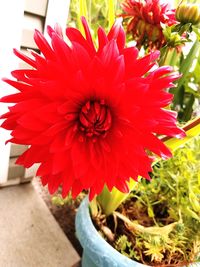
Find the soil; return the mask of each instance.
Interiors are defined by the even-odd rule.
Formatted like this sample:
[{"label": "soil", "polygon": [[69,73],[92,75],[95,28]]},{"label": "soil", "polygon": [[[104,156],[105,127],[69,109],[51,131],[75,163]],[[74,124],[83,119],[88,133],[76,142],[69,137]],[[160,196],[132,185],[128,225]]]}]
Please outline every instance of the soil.
[{"label": "soil", "polygon": [[72,204],[69,205],[57,206],[54,204],[52,204],[51,198],[52,198],[47,189],[47,188],[42,186],[40,180],[41,179],[37,177],[33,179],[33,184],[36,190],[42,197],[44,201],[48,207],[58,223],[63,230],[67,237],[70,241],[73,246],[80,256],[82,255],[82,249],[77,238],[76,239],[75,230],[75,217],[76,211],[79,205],[79,202],[77,201]]},{"label": "soil", "polygon": [[[154,213],[156,216],[156,226],[153,219],[149,217],[146,205],[142,205],[135,197],[133,197],[120,205],[116,211],[111,215],[107,217],[99,211],[99,213],[92,219],[95,226],[108,243],[124,255],[134,260],[141,262],[146,265],[157,267],[176,267],[187,266],[191,263],[183,257],[181,252],[177,250],[171,251],[173,247],[170,242],[174,240],[169,238],[171,232],[177,233],[175,229],[178,223],[171,220],[167,210],[167,207],[163,205],[155,208]],[[146,253],[150,247],[154,253],[148,254]],[[188,250],[188,254],[193,255]],[[158,227],[158,225],[162,225],[162,227]]]}]

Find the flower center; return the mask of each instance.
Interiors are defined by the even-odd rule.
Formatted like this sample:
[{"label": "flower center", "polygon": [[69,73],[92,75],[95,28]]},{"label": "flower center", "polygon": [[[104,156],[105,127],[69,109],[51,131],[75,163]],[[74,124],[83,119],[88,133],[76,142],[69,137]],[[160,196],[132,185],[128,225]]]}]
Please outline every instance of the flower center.
[{"label": "flower center", "polygon": [[96,136],[101,136],[101,135],[105,136],[110,128],[111,128],[112,119],[110,109],[106,106],[104,101],[103,100],[101,101],[88,101],[83,105],[79,114],[80,129],[85,135],[89,137]]}]

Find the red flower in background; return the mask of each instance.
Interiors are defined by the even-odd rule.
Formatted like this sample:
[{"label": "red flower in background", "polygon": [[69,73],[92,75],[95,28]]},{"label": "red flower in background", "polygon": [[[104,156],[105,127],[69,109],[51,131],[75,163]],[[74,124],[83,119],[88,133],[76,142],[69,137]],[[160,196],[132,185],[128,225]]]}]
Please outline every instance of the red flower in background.
[{"label": "red flower in background", "polygon": [[162,28],[161,24],[166,24],[164,25],[170,26],[176,23],[175,16],[175,10],[170,9],[170,5],[161,3],[160,0],[124,0],[121,5],[124,12],[126,13],[121,16],[129,19],[127,26],[127,32],[132,34],[133,39],[137,41],[137,45],[139,48],[144,44],[145,48],[155,49],[159,49],[165,44],[165,40],[164,36],[162,32]]},{"label": "red flower in background", "polygon": [[98,34],[99,46],[96,50],[85,19],[82,19],[86,37],[85,39],[76,28],[67,28],[66,34],[71,43],[69,45],[65,42],[59,29],[54,30],[49,27],[48,32],[51,38],[51,47],[41,33],[36,31],[34,37],[36,43],[43,55],[31,52],[33,59],[26,56],[15,50],[16,55],[34,68],[28,69],[14,70],[12,74],[16,81],[5,79],[7,83],[18,89],[18,93],[4,97],[0,101],[15,104],[9,108],[9,112],[3,115],[4,120],[2,127],[11,131],[12,137],[9,141],[14,143],[30,145],[26,152],[16,161],[28,168],[35,163],[40,163],[37,175],[41,176],[43,184],[48,184],[50,193],[54,193],[61,185],[63,198],[71,190],[74,197],[78,195],[83,189],[90,189],[90,198],[101,192],[105,183],[110,191],[114,186],[123,192],[128,192],[127,182],[130,176],[137,180],[138,175],[148,178],[148,173],[151,169],[151,160],[145,150],[149,150],[164,158],[172,155],[154,133],[172,136],[183,136],[183,131],[176,127],[176,113],[162,109],[170,103],[172,96],[165,89],[171,87],[173,82],[177,77],[170,67],[160,67],[147,75],[148,71],[155,65],[155,61],[159,55],[155,52],[143,58],[138,59],[138,51],[135,47],[125,48],[125,35],[120,23],[115,23],[107,36],[103,29],[99,27]]}]

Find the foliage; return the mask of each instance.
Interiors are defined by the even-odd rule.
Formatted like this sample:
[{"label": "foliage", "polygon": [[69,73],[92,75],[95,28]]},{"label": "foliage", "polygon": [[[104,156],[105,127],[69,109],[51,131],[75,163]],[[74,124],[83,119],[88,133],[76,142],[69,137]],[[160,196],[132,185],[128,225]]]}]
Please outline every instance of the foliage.
[{"label": "foliage", "polygon": [[174,99],[172,109],[176,110],[178,114],[179,121],[184,122],[188,121],[199,113],[200,93],[200,81],[199,77],[200,65],[200,44],[199,40],[200,36],[199,30],[199,26],[193,25],[190,23],[181,23],[168,27],[163,27],[163,32],[165,36],[166,40],[166,44],[161,50],[161,56],[160,65],[170,65],[180,72],[181,76],[177,83],[176,87],[170,90],[174,95]]},{"label": "foliage", "polygon": [[[80,1],[82,0],[74,0],[70,2],[70,15],[69,22],[68,24],[72,26],[78,27],[80,26],[79,22],[80,16],[85,15],[91,28],[93,34],[93,38],[96,39],[95,35],[99,26],[101,25],[104,29],[108,30],[110,27],[111,22],[114,18],[112,18],[111,10],[113,10],[114,15],[116,13],[119,7],[119,1],[115,0],[110,1],[92,0]],[[81,2],[84,2],[85,6],[84,12],[81,12]],[[79,10],[79,12],[76,11]]]},{"label": "foliage", "polygon": [[85,193],[84,191],[80,193],[76,198],[77,199],[73,199],[72,195],[71,194],[70,192],[66,198],[61,197],[63,196],[62,195],[57,193],[53,196],[52,195],[51,201],[53,205],[59,206],[70,205],[74,205],[75,203],[80,204],[83,199],[86,195],[86,191]]},{"label": "foliage", "polygon": [[[126,241],[122,235],[116,242],[115,248],[137,261],[140,254],[139,260],[143,262],[148,260],[155,264],[163,262],[167,264],[175,264],[174,260],[188,262],[198,260],[200,249],[200,137],[194,139],[188,144],[175,152],[175,157],[167,161],[163,161],[154,166],[154,170],[152,176],[153,180],[149,183],[144,180],[137,184],[135,189],[131,193],[127,202],[131,201],[134,205],[126,215],[130,221],[125,220],[126,227],[134,237],[129,237]],[[122,211],[127,208],[125,203],[119,208]],[[137,212],[141,215],[137,216],[134,213],[137,206]],[[115,213],[118,217],[124,221],[123,217]],[[131,246],[129,242],[134,239]],[[125,243],[118,241],[122,239]],[[146,223],[146,227],[141,225]],[[147,222],[150,221],[150,227]]]}]

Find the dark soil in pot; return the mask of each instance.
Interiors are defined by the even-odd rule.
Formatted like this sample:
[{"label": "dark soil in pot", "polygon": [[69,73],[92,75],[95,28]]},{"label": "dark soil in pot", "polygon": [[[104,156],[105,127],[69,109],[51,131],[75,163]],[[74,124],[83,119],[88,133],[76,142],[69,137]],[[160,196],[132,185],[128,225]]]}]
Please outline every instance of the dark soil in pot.
[{"label": "dark soil in pot", "polygon": [[[180,247],[175,248],[173,243],[175,239],[174,235],[177,234],[177,239],[181,242],[182,227],[184,227],[181,222],[175,222],[170,218],[167,205],[160,205],[158,204],[154,206],[153,212],[154,216],[150,217],[148,209],[146,205],[142,205],[135,197],[132,197],[118,208],[118,210],[108,217],[100,213],[93,220],[94,225],[107,242],[124,255],[134,260],[142,263],[146,265],[161,267],[165,267],[186,266],[194,260],[192,253],[187,253],[187,255],[183,255]],[[183,245],[187,247],[187,240],[182,239]],[[128,220],[135,222],[131,225]],[[128,218],[127,222],[124,217]]]}]

